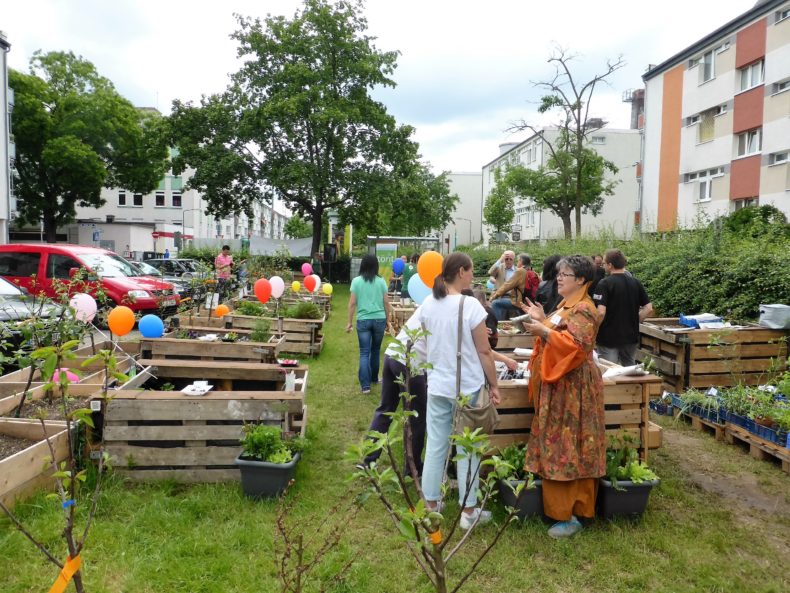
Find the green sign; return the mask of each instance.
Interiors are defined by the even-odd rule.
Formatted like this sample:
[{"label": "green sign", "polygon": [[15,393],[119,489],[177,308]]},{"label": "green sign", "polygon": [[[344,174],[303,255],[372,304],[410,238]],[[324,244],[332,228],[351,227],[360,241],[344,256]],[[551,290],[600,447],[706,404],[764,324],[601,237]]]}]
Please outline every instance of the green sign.
[{"label": "green sign", "polygon": [[376,243],[376,253],[379,263],[379,275],[388,283],[391,276],[393,263],[397,255],[398,243]]}]

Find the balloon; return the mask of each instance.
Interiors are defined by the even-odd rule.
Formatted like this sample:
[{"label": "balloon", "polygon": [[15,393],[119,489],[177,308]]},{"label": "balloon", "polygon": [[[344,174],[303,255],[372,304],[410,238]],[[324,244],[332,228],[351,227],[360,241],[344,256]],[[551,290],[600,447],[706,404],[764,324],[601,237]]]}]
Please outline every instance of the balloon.
[{"label": "balloon", "polygon": [[316,285],[314,289],[314,292],[318,292],[320,288],[322,283],[321,282],[320,276],[316,275],[318,274],[312,274],[314,275],[310,275],[316,280]]},{"label": "balloon", "polygon": [[133,329],[135,322],[134,312],[129,308],[125,306],[117,306],[111,310],[108,316],[108,325],[111,332],[118,336],[122,336],[127,334]]},{"label": "balloon", "polygon": [[314,276],[309,275],[304,278],[304,286],[307,291],[312,292],[316,289],[316,280]]},{"label": "balloon", "polygon": [[417,270],[418,274],[425,286],[432,288],[436,277],[442,272],[442,267],[443,257],[438,253],[434,251],[427,251],[420,256],[417,265]]},{"label": "balloon", "polygon": [[300,290],[301,286],[299,282],[297,281],[293,281],[291,287],[292,291],[298,293]]},{"label": "balloon", "polygon": [[87,323],[90,323],[94,318],[97,311],[97,305],[95,299],[90,295],[83,293],[76,294],[70,299],[69,304],[75,311],[75,316],[77,320]]},{"label": "balloon", "polygon": [[282,278],[278,276],[274,276],[270,278],[269,282],[271,285],[271,296],[278,300],[281,297],[284,291],[285,287],[284,282]]},{"label": "balloon", "polygon": [[64,373],[69,383],[79,383],[80,378],[77,374],[66,368],[61,368],[56,370],[53,374],[52,380],[56,383],[60,383],[60,377],[61,373]]},{"label": "balloon", "polygon": [[419,275],[415,275],[410,278],[408,285],[408,293],[413,300],[419,304],[422,304],[425,299],[432,291],[424,284]]},{"label": "balloon", "polygon": [[400,275],[403,271],[405,267],[405,264],[402,259],[399,258],[394,260],[392,268],[395,275]]},{"label": "balloon", "polygon": [[148,314],[143,316],[138,323],[138,328],[142,336],[146,338],[160,338],[164,333],[164,324],[161,318],[153,314]]},{"label": "balloon", "polygon": [[220,304],[215,308],[214,312],[214,316],[219,318],[223,317],[228,314],[230,310],[228,306],[224,304]]},{"label": "balloon", "polygon": [[333,293],[333,287],[330,283],[327,283],[323,284],[322,289],[323,293],[329,296]]},{"label": "balloon", "polygon": [[254,287],[254,291],[256,296],[260,302],[265,304],[268,301],[272,294],[272,286],[270,282],[266,278],[261,278],[255,282]]},{"label": "balloon", "polygon": [[312,265],[306,262],[302,264],[301,269],[302,272],[305,277],[309,276],[313,272]]}]

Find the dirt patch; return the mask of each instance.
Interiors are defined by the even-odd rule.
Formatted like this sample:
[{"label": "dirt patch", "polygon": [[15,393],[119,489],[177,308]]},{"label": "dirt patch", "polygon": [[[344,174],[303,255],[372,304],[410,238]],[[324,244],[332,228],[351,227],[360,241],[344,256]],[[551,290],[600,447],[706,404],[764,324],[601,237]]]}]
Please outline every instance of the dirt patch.
[{"label": "dirt patch", "polygon": [[36,441],[27,439],[12,437],[5,435],[0,435],[0,460],[4,459],[29,447],[36,443]]},{"label": "dirt patch", "polygon": [[[47,420],[65,420],[63,401],[61,397],[50,399],[44,398],[31,401],[27,401],[20,416],[27,418],[39,418],[43,417]],[[77,398],[67,398],[66,403],[66,413],[70,413],[81,408],[87,408],[89,405],[87,399]]]},{"label": "dirt patch", "polygon": [[754,474],[744,471],[735,476],[721,468],[717,457],[706,450],[702,439],[707,437],[664,428],[665,447],[673,451],[680,451],[682,455],[672,456],[688,472],[690,480],[706,491],[715,493],[739,508],[739,515],[746,511],[757,510],[774,515],[780,515],[790,519],[790,506],[783,493],[770,493],[765,491]]}]

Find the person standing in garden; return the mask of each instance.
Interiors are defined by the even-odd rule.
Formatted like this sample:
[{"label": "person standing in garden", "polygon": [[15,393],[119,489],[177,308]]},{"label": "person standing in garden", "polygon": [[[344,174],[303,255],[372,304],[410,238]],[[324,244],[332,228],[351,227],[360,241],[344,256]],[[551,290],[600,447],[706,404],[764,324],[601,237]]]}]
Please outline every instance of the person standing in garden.
[{"label": "person standing in garden", "polygon": [[229,245],[223,245],[221,251],[216,257],[214,263],[217,281],[217,292],[219,296],[219,302],[223,301],[229,293],[231,281],[231,272],[233,264],[233,258],[231,254]]},{"label": "person standing in garden", "polygon": [[562,299],[558,292],[557,273],[557,264],[561,259],[561,255],[553,255],[544,259],[542,270],[542,280],[538,288],[535,301],[542,305],[545,314],[547,315],[555,310],[558,304]]},{"label": "person standing in garden", "polygon": [[[473,280],[473,262],[466,253],[454,252],[444,259],[441,274],[435,278],[432,294],[426,298],[417,311],[421,323],[429,333],[427,337],[428,385],[427,412],[427,439],[422,484],[427,508],[435,509],[441,505],[444,470],[450,442],[458,396],[456,381],[460,372],[460,393],[470,397],[470,405],[475,405],[481,390],[487,382],[491,400],[495,406],[499,401],[496,372],[485,323],[487,315],[482,305],[475,299],[462,295],[460,291],[470,288]],[[461,529],[470,529],[473,525],[490,521],[491,513],[477,507],[479,459],[471,453],[459,451],[461,458],[456,462],[460,504],[463,508],[460,523]],[[460,353],[458,352],[459,334],[459,317],[460,321]]]},{"label": "person standing in garden", "polygon": [[642,284],[625,270],[627,259],[619,249],[611,249],[606,251],[604,258],[604,266],[609,275],[598,283],[593,295],[593,299],[603,320],[597,338],[596,351],[600,357],[623,366],[631,366],[635,364],[635,357],[639,342],[639,323],[653,314],[653,306]]},{"label": "person standing in garden", "polygon": [[314,274],[318,275],[319,277],[323,279],[323,265],[322,267],[323,259],[321,252],[315,252],[311,262],[311,266]]},{"label": "person standing in garden", "polygon": [[577,517],[594,518],[599,477],[605,475],[606,453],[603,383],[601,374],[593,359],[593,351],[600,317],[586,290],[595,275],[591,259],[580,254],[561,259],[558,265],[558,290],[563,299],[553,314],[547,317],[541,306],[533,303],[522,308],[532,316],[523,326],[536,337],[534,351],[529,364],[530,375],[529,396],[535,409],[525,460],[525,470],[541,476],[545,514],[558,522],[547,532],[554,538],[570,537],[583,528]]},{"label": "person standing in garden", "polygon": [[419,258],[418,254],[412,254],[412,255],[407,262],[402,273],[401,286],[401,299],[410,298],[408,291],[408,284],[412,276],[416,275],[417,269],[417,262]]},{"label": "person standing in garden", "polygon": [[348,323],[345,330],[350,333],[353,329],[354,315],[356,310],[356,325],[360,354],[358,377],[363,395],[371,392],[371,385],[379,383],[380,349],[388,320],[391,316],[391,312],[386,283],[378,274],[379,264],[376,256],[368,254],[362,257],[359,275],[352,281],[350,289],[351,293],[348,308]]}]

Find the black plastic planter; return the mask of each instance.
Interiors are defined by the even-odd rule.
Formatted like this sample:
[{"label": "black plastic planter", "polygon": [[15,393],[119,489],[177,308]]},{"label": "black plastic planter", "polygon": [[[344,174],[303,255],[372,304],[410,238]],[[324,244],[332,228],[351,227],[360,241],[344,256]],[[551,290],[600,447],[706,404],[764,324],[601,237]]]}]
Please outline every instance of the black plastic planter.
[{"label": "black plastic planter", "polygon": [[275,497],[281,494],[287,487],[295,472],[296,465],[300,458],[300,454],[296,453],[291,461],[285,464],[277,464],[247,459],[238,456],[235,461],[240,470],[242,487],[244,494],[249,497],[257,499]]},{"label": "black plastic planter", "polygon": [[623,490],[616,490],[609,480],[601,478],[599,482],[599,487],[597,503],[599,516],[609,519],[616,516],[637,516],[642,514],[646,508],[652,488],[660,483],[660,480],[647,481],[637,484],[630,481],[618,480],[617,485]]},{"label": "black plastic planter", "polygon": [[[504,505],[508,507],[513,507],[518,509],[517,517],[521,519],[534,516],[543,516],[542,482],[538,479],[534,480],[535,487],[531,489],[524,488],[521,492],[518,501],[514,490],[508,485],[508,481],[501,479],[498,482],[500,498]],[[526,480],[508,480],[514,489],[520,483],[524,483]]]}]

